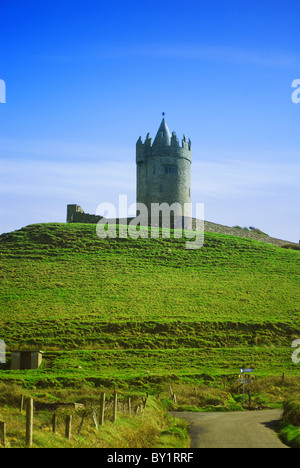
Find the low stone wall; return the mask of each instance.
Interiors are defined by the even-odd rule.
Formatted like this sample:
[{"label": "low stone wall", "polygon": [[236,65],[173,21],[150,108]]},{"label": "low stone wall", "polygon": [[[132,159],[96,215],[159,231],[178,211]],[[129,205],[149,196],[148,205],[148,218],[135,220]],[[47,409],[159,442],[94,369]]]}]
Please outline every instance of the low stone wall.
[{"label": "low stone wall", "polygon": [[[289,241],[273,238],[267,235],[259,234],[245,230],[222,225],[213,222],[205,221],[204,224],[204,231],[229,235],[251,239],[281,247],[282,246],[287,244],[298,245]],[[102,217],[96,215],[85,213],[79,205],[68,205],[67,223],[74,223],[97,224]],[[120,220],[117,219],[116,222],[118,225],[120,221],[122,225],[125,223],[124,219]],[[126,223],[128,223],[134,218],[128,218]],[[194,228],[195,230],[195,220],[193,220]]]},{"label": "low stone wall", "polygon": [[253,239],[266,243],[272,244],[278,246],[289,244],[293,244],[292,242],[275,238],[265,235],[259,234],[241,229],[239,229],[210,222],[205,221],[204,228],[205,232],[212,232],[246,238]]}]

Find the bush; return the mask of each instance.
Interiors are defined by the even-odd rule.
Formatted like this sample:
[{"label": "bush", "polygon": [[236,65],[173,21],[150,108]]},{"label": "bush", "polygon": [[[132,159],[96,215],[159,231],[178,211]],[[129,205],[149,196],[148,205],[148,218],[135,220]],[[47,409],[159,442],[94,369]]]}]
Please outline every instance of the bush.
[{"label": "bush", "polygon": [[293,398],[284,402],[283,407],[283,415],[282,419],[285,423],[290,424],[294,426],[300,426],[300,399],[298,398]]},{"label": "bush", "polygon": [[284,443],[293,448],[300,448],[300,398],[292,398],[285,401],[283,405],[283,414],[282,419],[280,425],[280,429],[279,434]]},{"label": "bush", "polygon": [[292,448],[300,448],[300,428],[292,425],[286,425],[288,426],[283,426],[279,433],[280,437],[285,444]]},{"label": "bush", "polygon": [[300,244],[293,244],[290,243],[282,245],[282,249],[283,248],[287,249],[300,250]]},{"label": "bush", "polygon": [[246,227],[242,227],[238,225],[234,225],[233,228],[242,230],[255,233],[258,234],[267,236],[269,235],[265,233],[259,229],[252,226]]}]

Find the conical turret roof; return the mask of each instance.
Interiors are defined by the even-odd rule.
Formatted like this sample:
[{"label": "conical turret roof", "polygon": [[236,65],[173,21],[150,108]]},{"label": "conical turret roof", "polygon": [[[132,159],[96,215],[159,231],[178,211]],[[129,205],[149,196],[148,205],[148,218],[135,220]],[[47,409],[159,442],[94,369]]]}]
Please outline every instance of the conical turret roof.
[{"label": "conical turret roof", "polygon": [[160,144],[167,145],[165,146],[170,146],[171,142],[171,135],[167,125],[165,119],[163,118],[159,128],[156,136],[154,140],[153,145]]}]

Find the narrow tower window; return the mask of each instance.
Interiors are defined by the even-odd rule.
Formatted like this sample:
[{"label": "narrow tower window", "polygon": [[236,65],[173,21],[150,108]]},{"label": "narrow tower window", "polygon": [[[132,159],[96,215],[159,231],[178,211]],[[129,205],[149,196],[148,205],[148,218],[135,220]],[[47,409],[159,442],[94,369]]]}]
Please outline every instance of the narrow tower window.
[{"label": "narrow tower window", "polygon": [[164,173],[167,174],[176,174],[178,173],[177,168],[177,166],[165,166],[164,169]]}]

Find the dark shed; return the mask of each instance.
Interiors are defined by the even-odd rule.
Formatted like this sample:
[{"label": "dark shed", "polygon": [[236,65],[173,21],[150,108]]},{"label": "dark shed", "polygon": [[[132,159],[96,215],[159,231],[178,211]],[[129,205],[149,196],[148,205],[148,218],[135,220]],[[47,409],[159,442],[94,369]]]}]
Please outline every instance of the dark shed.
[{"label": "dark shed", "polygon": [[11,354],[11,370],[37,369],[40,367],[42,360],[42,356],[43,352],[41,351],[22,351],[16,350],[18,351],[12,351]]}]

